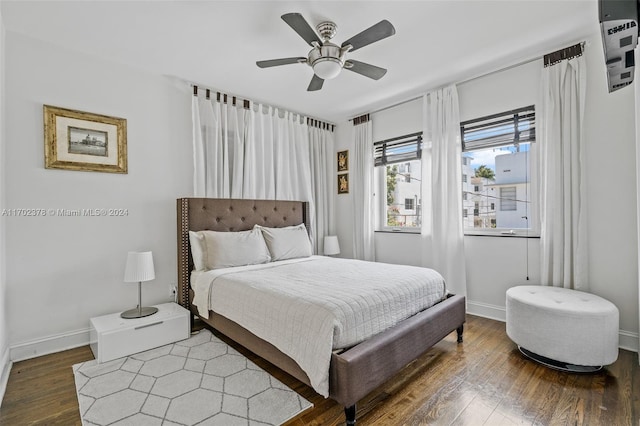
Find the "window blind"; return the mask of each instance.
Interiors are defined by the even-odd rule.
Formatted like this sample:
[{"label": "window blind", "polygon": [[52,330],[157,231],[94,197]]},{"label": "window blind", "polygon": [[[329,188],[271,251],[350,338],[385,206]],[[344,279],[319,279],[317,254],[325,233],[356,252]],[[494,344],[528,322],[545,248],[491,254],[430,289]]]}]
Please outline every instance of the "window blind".
[{"label": "window blind", "polygon": [[504,145],[528,142],[535,142],[535,108],[532,104],[531,106],[526,107],[476,119],[467,121],[461,123],[461,135],[463,151],[472,151],[481,149],[492,148]]},{"label": "window blind", "polygon": [[422,142],[422,132],[418,132],[377,142],[374,143],[374,165],[379,166],[401,162],[415,160],[421,158]]}]

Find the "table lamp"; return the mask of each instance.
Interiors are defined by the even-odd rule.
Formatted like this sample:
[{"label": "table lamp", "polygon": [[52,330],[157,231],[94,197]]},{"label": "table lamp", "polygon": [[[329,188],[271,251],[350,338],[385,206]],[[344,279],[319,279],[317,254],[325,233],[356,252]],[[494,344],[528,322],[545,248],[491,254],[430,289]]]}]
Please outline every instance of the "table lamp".
[{"label": "table lamp", "polygon": [[124,282],[138,282],[138,307],[121,313],[121,317],[128,319],[144,317],[154,314],[159,310],[155,307],[142,307],[142,302],[141,298],[142,292],[141,290],[142,282],[152,280],[155,278],[154,266],[152,252],[128,252],[124,276]]},{"label": "table lamp", "polygon": [[324,239],[324,254],[328,256],[332,255],[336,255],[340,253],[340,249],[338,240],[337,236],[325,236]]}]

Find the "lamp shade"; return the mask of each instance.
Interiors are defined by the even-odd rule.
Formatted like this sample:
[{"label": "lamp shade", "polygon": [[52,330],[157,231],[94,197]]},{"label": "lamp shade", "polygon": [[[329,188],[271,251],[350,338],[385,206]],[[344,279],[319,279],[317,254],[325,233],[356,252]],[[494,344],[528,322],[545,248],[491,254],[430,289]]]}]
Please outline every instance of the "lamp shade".
[{"label": "lamp shade", "polygon": [[149,252],[128,252],[124,276],[124,282],[140,282],[152,280],[155,278],[154,266],[152,252],[148,251]]},{"label": "lamp shade", "polygon": [[315,74],[319,77],[325,80],[330,79],[337,77],[340,73],[342,69],[342,63],[338,59],[332,58],[320,58],[314,62],[312,66]]},{"label": "lamp shade", "polygon": [[336,255],[340,253],[340,249],[338,240],[337,236],[325,236],[324,239],[324,254],[327,255]]}]

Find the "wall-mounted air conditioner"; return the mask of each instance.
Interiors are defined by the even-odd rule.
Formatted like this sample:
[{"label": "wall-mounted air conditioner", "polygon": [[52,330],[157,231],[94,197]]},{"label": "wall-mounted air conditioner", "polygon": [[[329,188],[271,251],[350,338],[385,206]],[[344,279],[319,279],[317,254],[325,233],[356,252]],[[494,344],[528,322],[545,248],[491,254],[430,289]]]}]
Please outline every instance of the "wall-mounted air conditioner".
[{"label": "wall-mounted air conditioner", "polygon": [[633,83],[635,62],[634,50],[638,42],[638,0],[599,0],[599,14],[607,73],[609,93]]}]

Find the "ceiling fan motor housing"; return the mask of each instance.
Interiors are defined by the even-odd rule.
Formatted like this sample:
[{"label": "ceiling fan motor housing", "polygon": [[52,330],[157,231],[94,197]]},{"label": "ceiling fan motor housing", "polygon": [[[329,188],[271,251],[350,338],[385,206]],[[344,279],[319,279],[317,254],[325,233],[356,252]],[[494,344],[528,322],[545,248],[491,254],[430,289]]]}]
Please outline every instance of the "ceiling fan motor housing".
[{"label": "ceiling fan motor housing", "polygon": [[335,35],[337,31],[337,25],[333,22],[329,21],[325,21],[320,23],[316,26],[318,32],[325,41],[332,39]]}]

